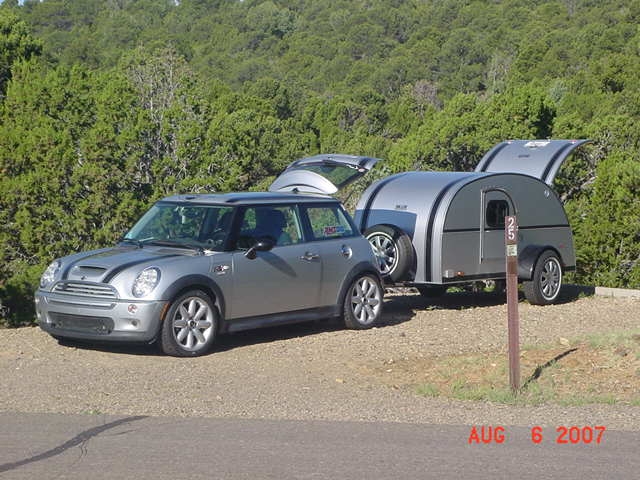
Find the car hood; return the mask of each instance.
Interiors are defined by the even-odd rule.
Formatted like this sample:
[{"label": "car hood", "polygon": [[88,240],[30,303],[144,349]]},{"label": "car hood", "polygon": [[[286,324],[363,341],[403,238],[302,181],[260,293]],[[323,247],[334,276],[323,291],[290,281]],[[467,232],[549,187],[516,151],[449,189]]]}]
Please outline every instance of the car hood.
[{"label": "car hood", "polygon": [[143,248],[132,246],[120,246],[111,248],[81,253],[63,259],[61,280],[78,280],[107,283],[117,274],[129,268],[139,266],[141,270],[146,266],[159,266],[169,260],[178,257],[198,255],[192,251],[175,248],[157,247],[150,246]]}]

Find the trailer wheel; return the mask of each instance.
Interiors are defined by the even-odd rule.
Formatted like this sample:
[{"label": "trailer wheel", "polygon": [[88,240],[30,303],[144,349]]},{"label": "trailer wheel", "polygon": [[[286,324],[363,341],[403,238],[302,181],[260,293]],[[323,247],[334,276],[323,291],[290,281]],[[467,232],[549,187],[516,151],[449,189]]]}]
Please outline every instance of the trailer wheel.
[{"label": "trailer wheel", "polygon": [[368,228],[364,233],[364,235],[370,243],[379,262],[379,266],[380,272],[383,278],[396,282],[404,280],[414,264],[414,252],[412,243],[410,238],[405,232],[398,228],[390,225],[379,224]]},{"label": "trailer wheel", "polygon": [[547,305],[553,303],[557,300],[562,284],[562,268],[561,263],[556,253],[550,250],[545,250],[538,258],[534,268],[532,280],[523,282],[523,287],[525,296],[530,303],[536,305]]}]

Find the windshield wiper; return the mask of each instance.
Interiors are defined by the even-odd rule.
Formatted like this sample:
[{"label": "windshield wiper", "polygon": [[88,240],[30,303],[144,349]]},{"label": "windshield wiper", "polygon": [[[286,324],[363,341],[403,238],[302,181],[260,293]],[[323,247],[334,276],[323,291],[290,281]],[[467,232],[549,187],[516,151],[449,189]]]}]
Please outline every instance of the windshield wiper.
[{"label": "windshield wiper", "polygon": [[172,240],[164,239],[152,239],[150,240],[139,243],[149,245],[165,246],[179,248],[188,249],[197,251],[204,254],[204,249],[201,247],[180,242]]},{"label": "windshield wiper", "polygon": [[139,248],[143,248],[143,243],[140,241],[135,239],[127,238],[122,238],[118,240],[118,243],[128,243],[136,245]]}]

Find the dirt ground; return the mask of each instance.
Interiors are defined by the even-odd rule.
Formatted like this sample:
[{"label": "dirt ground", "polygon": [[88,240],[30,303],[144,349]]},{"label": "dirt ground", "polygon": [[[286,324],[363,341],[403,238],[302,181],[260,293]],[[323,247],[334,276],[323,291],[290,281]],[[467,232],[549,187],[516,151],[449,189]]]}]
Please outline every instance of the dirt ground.
[{"label": "dirt ground", "polygon": [[[386,421],[421,423],[517,425],[604,425],[612,429],[640,430],[640,363],[635,335],[640,333],[640,300],[602,297],[584,297],[569,293],[559,305],[540,307],[520,302],[523,383],[534,375],[537,367],[545,365],[536,381],[564,385],[557,398],[540,397],[534,404],[507,405],[493,401],[475,401],[472,393],[460,396],[450,395],[484,379],[506,384],[506,306],[501,298],[487,294],[449,294],[435,301],[413,294],[392,294],[386,298],[384,324],[368,331],[348,331],[329,321],[252,331],[220,337],[214,351],[205,357],[184,359],[161,356],[155,347],[62,345],[35,327],[0,331],[0,411],[105,414]],[[618,334],[625,336],[625,342],[603,341]],[[604,350],[596,343],[605,342]]]}]

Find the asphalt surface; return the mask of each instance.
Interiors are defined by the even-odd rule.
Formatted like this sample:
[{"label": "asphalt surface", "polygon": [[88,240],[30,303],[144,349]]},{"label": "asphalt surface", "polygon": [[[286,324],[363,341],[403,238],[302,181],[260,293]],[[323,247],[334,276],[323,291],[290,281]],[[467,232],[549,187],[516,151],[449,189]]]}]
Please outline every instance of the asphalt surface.
[{"label": "asphalt surface", "polygon": [[456,425],[425,425],[390,423],[183,418],[165,417],[0,413],[0,478],[15,479],[280,479],[501,479],[634,479],[640,470],[640,432],[605,431],[600,443],[558,444],[555,428],[543,429],[543,439],[538,445],[531,440],[531,428],[504,426],[503,443],[468,443],[473,427]]}]

